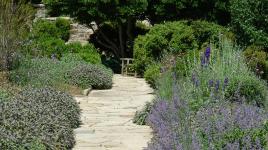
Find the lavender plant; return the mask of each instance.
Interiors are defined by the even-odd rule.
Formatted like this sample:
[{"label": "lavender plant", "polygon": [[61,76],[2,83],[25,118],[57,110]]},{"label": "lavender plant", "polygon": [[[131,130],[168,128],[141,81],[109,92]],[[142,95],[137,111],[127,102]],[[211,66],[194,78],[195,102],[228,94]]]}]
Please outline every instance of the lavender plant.
[{"label": "lavender plant", "polygon": [[238,101],[242,99],[236,99],[237,95],[244,98],[244,102],[245,102],[259,106],[265,106],[267,97],[267,88],[265,83],[250,71],[246,64],[242,53],[239,47],[235,46],[234,44],[229,41],[223,39],[219,44],[212,44],[207,47],[205,51],[201,54],[197,53],[193,60],[185,60],[186,66],[188,66],[187,70],[187,76],[180,79],[182,92],[181,93],[181,97],[187,97],[190,102],[193,109],[197,109],[204,104],[210,103],[220,99],[224,99],[232,101]]},{"label": "lavender plant", "polygon": [[267,123],[268,117],[268,113],[262,109],[258,107],[250,105],[242,104],[237,104],[219,103],[216,105],[210,106],[200,109],[196,115],[195,119],[198,127],[196,130],[199,135],[200,142],[202,146],[202,149],[229,149],[233,150],[244,149],[251,149],[258,150],[262,149],[267,148],[268,125]]},{"label": "lavender plant", "polygon": [[[187,66],[186,77],[176,76],[176,70],[170,70],[163,74],[157,91],[158,97],[148,117],[148,121],[154,131],[155,135],[151,142],[148,146],[148,150],[185,150],[192,149],[196,150],[201,149],[226,149],[231,150],[250,149],[254,149],[258,150],[267,148],[268,124],[268,113],[260,106],[266,104],[266,87],[264,83],[251,72],[249,70],[246,65],[239,48],[234,46],[229,41],[224,41],[216,46],[212,44],[201,54],[196,54],[195,58],[201,59],[185,60]],[[252,93],[246,91],[253,91]]]},{"label": "lavender plant", "polygon": [[171,99],[164,99],[158,98],[156,103],[153,106],[148,118],[148,121],[154,131],[155,135],[151,143],[149,143],[147,150],[187,150],[192,149],[196,150],[201,149],[215,149],[219,150],[224,149],[232,150],[249,149],[261,150],[262,149],[267,148],[268,124],[268,113],[263,109],[256,106],[236,103],[232,103],[221,101],[220,100],[216,103],[207,105],[201,108],[196,112],[191,111],[191,107],[187,102],[187,100],[182,99],[178,93],[182,93],[176,88],[178,87],[176,81],[173,81],[173,87],[172,91],[173,95]]},{"label": "lavender plant", "polygon": [[[158,98],[152,108],[151,113],[148,118],[148,122],[151,126],[156,134],[152,141],[148,146],[148,150],[173,150],[192,149],[197,146],[192,143],[192,131],[191,129],[192,115],[187,102],[179,97],[178,92],[179,92],[177,84],[175,80],[173,80],[172,91],[173,94],[171,100]],[[174,79],[174,75],[173,78]]]}]

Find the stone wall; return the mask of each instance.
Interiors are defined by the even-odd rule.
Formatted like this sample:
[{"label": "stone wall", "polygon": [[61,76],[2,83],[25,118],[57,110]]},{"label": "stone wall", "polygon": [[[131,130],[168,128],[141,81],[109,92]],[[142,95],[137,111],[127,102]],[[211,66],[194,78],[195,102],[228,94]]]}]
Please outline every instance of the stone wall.
[{"label": "stone wall", "polygon": [[33,4],[33,7],[37,8],[36,9],[35,20],[42,18],[46,18],[47,14],[47,12],[45,8],[45,5],[43,4]]},{"label": "stone wall", "polygon": [[73,23],[71,24],[70,37],[68,43],[79,42],[84,45],[85,44],[87,44],[89,39],[91,38],[89,37],[93,34],[93,30],[84,25],[82,25],[77,23]]},{"label": "stone wall", "polygon": [[[70,37],[68,43],[67,41],[67,45],[69,43],[78,42],[84,45],[85,44],[87,44],[90,37],[93,33],[93,30],[84,25],[82,25],[73,21],[70,22],[72,22],[71,24]],[[35,16],[35,20],[40,19],[45,19],[50,21],[54,21],[58,18],[56,17],[51,17],[47,16],[47,11],[44,4],[33,4],[37,11]],[[68,17],[61,17],[67,19],[72,19]]]}]

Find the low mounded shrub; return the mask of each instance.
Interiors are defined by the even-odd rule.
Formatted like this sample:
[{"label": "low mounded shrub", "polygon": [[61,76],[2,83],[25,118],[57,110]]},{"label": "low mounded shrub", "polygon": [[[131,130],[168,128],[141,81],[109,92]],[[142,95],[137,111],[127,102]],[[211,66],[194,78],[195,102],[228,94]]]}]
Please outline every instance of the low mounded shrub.
[{"label": "low mounded shrub", "polygon": [[142,36],[138,36],[136,40],[135,39],[134,49],[135,67],[139,74],[143,74],[145,70],[148,66],[161,58],[166,52],[170,52],[174,54],[180,54],[191,51],[195,50],[199,50],[208,45],[211,40],[218,40],[220,35],[222,34],[228,37],[233,38],[233,34],[229,33],[227,29],[221,26],[203,21],[180,21],[176,22],[168,22],[164,24],[159,24],[154,26],[147,34]]},{"label": "low mounded shrub", "polygon": [[27,59],[21,62],[21,66],[17,69],[11,72],[10,79],[12,82],[22,86],[40,87],[47,86],[62,90],[69,90],[68,84],[74,85],[80,88],[88,88],[89,86],[93,86],[98,89],[99,88],[110,88],[112,83],[112,71],[108,69],[101,65],[89,64],[81,60],[80,56],[75,55],[71,54],[68,54],[60,61],[56,59],[43,58]]},{"label": "low mounded shrub", "polygon": [[59,18],[54,22],[42,19],[36,21],[33,25],[32,34],[32,38],[48,37],[51,37],[61,39],[66,41],[69,39],[70,29],[70,21],[62,18]]},{"label": "low mounded shrub", "polygon": [[50,88],[45,88],[41,89],[27,89],[24,91],[17,97],[9,101],[4,102],[0,104],[1,115],[0,116],[0,148],[3,149],[34,149],[35,146],[41,149],[71,149],[74,145],[75,141],[74,140],[73,128],[78,127],[80,122],[80,110],[78,105],[73,97],[63,92],[59,92]]},{"label": "low mounded shrub", "polygon": [[44,36],[30,41],[25,45],[25,48],[27,52],[27,54],[36,57],[40,57],[44,56],[49,58],[54,57],[59,59],[66,50],[65,43],[63,40],[56,38],[52,37],[48,37]]},{"label": "low mounded shrub", "polygon": [[44,36],[48,37],[61,38],[61,36],[59,30],[56,25],[56,24],[47,20],[41,19],[37,20],[33,25],[32,32],[31,31],[32,35],[30,35],[34,38],[39,38]]},{"label": "low mounded shrub", "polygon": [[84,61],[92,64],[99,64],[101,63],[101,59],[100,55],[97,50],[94,46],[95,45],[90,44],[84,45],[83,46],[79,43],[71,43],[67,45],[66,46],[66,51],[68,56],[68,53],[73,53],[80,56]]},{"label": "low mounded shrub", "polygon": [[70,20],[62,18],[57,18],[55,24],[59,31],[60,37],[62,40],[67,41],[69,40],[71,25],[71,24]]},{"label": "low mounded shrub", "polygon": [[242,100],[243,103],[249,103],[253,105],[261,106],[265,106],[266,105],[267,89],[265,84],[259,79],[253,76],[246,76],[242,77],[239,77],[233,78],[229,81],[225,94],[226,98],[232,101],[241,102],[240,100]]},{"label": "low mounded shrub", "polygon": [[32,32],[25,43],[23,47],[23,51],[22,51],[24,54],[36,57],[45,56],[50,58],[51,57],[55,57],[59,58],[63,55],[62,54],[66,52],[66,48],[65,41],[68,41],[70,32],[70,21],[62,18],[59,18],[54,22],[42,19],[39,20],[33,24]]},{"label": "low mounded shrub", "polygon": [[67,72],[65,78],[66,76],[67,81],[69,84],[78,86],[83,88],[87,88],[92,87],[96,89],[108,89],[112,87],[112,76],[113,74],[111,70],[105,67],[100,65],[82,64],[72,69]]}]

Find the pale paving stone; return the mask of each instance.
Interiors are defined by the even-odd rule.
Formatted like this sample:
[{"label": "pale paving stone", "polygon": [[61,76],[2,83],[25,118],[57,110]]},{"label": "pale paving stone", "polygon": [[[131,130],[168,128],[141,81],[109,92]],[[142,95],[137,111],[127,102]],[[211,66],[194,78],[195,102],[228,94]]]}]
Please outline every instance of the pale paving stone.
[{"label": "pale paving stone", "polygon": [[146,126],[141,126],[133,124],[132,121],[136,111],[141,109],[145,106],[146,102],[150,102],[154,98],[153,91],[149,86],[143,79],[130,77],[124,77],[120,75],[114,75],[113,83],[113,88],[108,90],[94,90],[86,97],[76,97],[82,111],[81,118],[82,124],[79,128],[75,130],[76,138],[76,144],[73,150],[141,150],[146,147],[148,143],[152,137],[152,131],[150,127]]}]

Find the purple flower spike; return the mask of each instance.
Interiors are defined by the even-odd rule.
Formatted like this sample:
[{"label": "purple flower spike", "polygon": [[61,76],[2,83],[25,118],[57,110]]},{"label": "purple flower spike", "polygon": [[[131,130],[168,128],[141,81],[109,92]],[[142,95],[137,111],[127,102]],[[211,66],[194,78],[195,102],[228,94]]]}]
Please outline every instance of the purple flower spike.
[{"label": "purple flower spike", "polygon": [[224,82],[224,86],[227,86],[229,82],[228,76],[227,78],[225,78]]},{"label": "purple flower spike", "polygon": [[201,65],[202,67],[206,66],[206,59],[204,55],[202,56],[201,57]]},{"label": "purple flower spike", "polygon": [[213,80],[209,80],[209,88],[213,87],[214,83],[214,81]]},{"label": "purple flower spike", "polygon": [[219,89],[220,85],[220,81],[218,80],[217,79],[215,86],[216,93]]},{"label": "purple flower spike", "polygon": [[204,67],[208,66],[211,52],[211,48],[209,47],[207,48],[206,49],[206,50],[203,55],[202,57],[201,55],[201,65],[202,67],[206,66]]},{"label": "purple flower spike", "polygon": [[209,47],[207,47],[205,52],[205,56],[207,60],[208,61],[210,57],[211,52],[211,48]]},{"label": "purple flower spike", "polygon": [[224,91],[225,89],[228,85],[229,81],[228,76],[226,79],[225,77],[223,88]]}]

